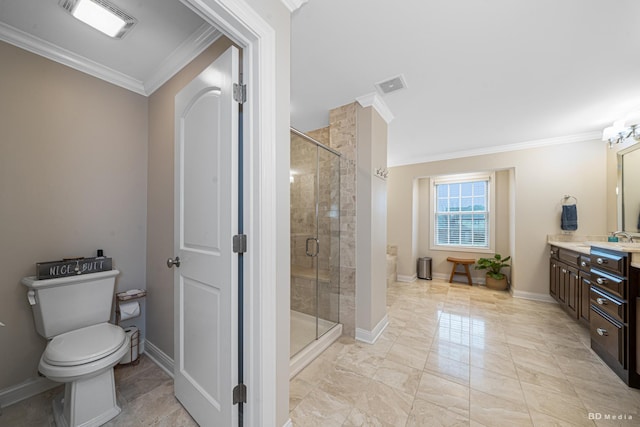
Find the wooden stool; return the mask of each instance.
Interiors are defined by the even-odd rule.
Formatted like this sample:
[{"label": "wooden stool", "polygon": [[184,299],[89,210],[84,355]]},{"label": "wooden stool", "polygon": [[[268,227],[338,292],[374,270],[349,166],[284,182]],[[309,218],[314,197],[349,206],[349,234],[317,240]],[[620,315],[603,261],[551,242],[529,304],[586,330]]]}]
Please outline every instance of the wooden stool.
[{"label": "wooden stool", "polygon": [[[472,280],[471,275],[469,269],[469,265],[474,264],[476,260],[472,259],[465,259],[450,257],[446,260],[453,263],[453,265],[450,277],[449,283],[452,283],[455,274],[466,275],[468,282],[469,286],[472,286]],[[457,272],[456,269],[458,265],[463,265],[465,272]]]}]

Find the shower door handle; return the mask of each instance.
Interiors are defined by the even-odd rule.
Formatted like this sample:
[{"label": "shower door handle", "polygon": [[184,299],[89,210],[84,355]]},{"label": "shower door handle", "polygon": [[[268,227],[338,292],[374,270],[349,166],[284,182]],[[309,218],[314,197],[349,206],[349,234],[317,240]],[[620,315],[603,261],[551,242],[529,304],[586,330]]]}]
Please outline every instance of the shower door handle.
[{"label": "shower door handle", "polygon": [[[319,251],[319,241],[317,238],[311,237],[306,239],[306,255],[311,257],[315,257],[318,255]],[[315,242],[315,253],[311,253],[309,247],[309,243],[311,242]]]}]

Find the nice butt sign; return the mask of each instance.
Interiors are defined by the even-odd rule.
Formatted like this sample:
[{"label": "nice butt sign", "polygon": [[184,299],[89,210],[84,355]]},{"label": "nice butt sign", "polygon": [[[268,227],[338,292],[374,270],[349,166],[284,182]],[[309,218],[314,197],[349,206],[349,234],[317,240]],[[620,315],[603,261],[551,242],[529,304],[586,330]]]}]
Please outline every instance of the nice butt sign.
[{"label": "nice butt sign", "polygon": [[83,258],[65,259],[61,261],[43,262],[36,263],[36,276],[38,280],[78,275],[103,271],[112,270],[112,259],[104,257],[97,257],[95,258]]}]

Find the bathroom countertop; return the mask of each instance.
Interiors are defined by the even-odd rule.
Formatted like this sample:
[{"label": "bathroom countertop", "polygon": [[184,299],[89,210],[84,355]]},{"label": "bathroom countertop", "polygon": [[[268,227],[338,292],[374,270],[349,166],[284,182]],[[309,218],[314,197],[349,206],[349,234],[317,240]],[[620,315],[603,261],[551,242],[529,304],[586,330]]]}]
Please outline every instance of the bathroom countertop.
[{"label": "bathroom countertop", "polygon": [[607,249],[630,253],[631,255],[631,265],[636,268],[640,268],[640,242],[610,242],[606,241],[606,237],[596,236],[586,236],[583,238],[576,236],[569,236],[569,237],[558,235],[548,235],[548,244],[586,254],[590,254],[590,250],[591,246]]}]

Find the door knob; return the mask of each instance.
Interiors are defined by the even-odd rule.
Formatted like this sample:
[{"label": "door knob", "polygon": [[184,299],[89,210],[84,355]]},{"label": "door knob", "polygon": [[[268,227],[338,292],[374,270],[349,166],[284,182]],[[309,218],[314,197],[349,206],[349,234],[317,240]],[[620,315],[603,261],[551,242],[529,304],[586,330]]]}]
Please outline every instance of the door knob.
[{"label": "door knob", "polygon": [[176,256],[175,260],[171,258],[168,258],[167,262],[167,266],[168,268],[172,268],[173,266],[180,267],[180,258]]}]

